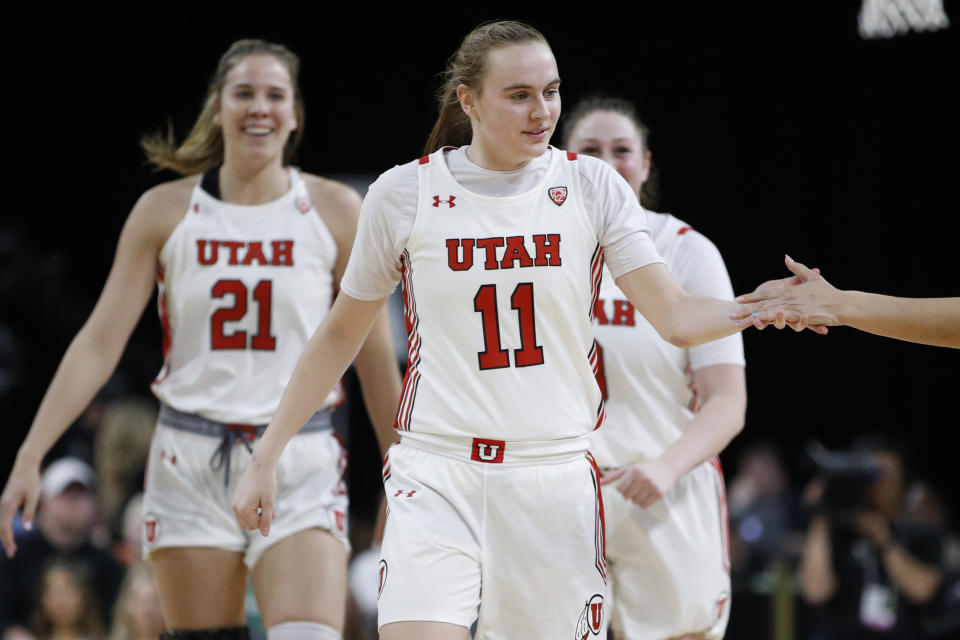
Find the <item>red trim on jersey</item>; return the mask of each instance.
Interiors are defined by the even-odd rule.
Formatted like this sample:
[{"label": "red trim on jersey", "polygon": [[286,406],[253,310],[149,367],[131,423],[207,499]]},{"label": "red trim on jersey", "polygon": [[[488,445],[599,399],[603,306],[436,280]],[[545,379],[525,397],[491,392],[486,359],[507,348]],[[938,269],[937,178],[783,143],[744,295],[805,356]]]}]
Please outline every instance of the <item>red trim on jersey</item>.
[{"label": "red trim on jersey", "polygon": [[716,477],[717,481],[716,485],[718,502],[718,513],[721,535],[721,543],[723,554],[722,562],[725,571],[729,574],[731,569],[730,554],[729,517],[729,511],[722,468],[720,460],[717,455],[710,459],[710,463],[716,473]]},{"label": "red trim on jersey", "polygon": [[688,232],[692,230],[692,227],[688,226],[685,226],[680,228],[677,232],[678,235],[683,235]]},{"label": "red trim on jersey", "polygon": [[577,154],[572,152],[567,151],[567,159],[570,161],[575,161],[577,158]]},{"label": "red trim on jersey", "polygon": [[172,342],[172,333],[170,327],[170,323],[164,284],[164,271],[162,266],[158,266],[156,276],[159,290],[158,299],[158,310],[160,318],[162,333],[161,351],[163,359],[163,365],[160,372],[155,380],[153,384],[157,384],[163,381],[166,377],[169,371],[169,361]]},{"label": "red trim on jersey", "polygon": [[402,431],[410,431],[410,422],[420,375],[419,367],[420,363],[419,350],[421,342],[418,330],[419,324],[413,292],[412,277],[409,253],[405,250],[401,257],[402,289],[404,308],[404,315],[408,338],[408,363],[403,382],[401,398],[395,423],[395,428]]},{"label": "red trim on jersey", "polygon": [[430,161],[429,155],[426,155],[419,158],[418,163],[421,165],[426,164]]},{"label": "red trim on jersey", "polygon": [[391,473],[391,469],[389,461],[389,451],[384,457],[382,465],[382,478],[384,482],[390,477]]},{"label": "red trim on jersey", "polygon": [[591,452],[587,451],[585,455],[591,467],[591,478],[594,484],[596,494],[595,507],[595,534],[596,556],[596,567],[606,584],[607,579],[605,551],[605,524],[604,511],[601,488],[599,481],[601,473]]},{"label": "red trim on jersey", "polygon": [[600,291],[602,279],[604,259],[603,258],[603,250],[598,243],[591,259],[591,293],[590,306],[588,311],[590,324],[593,324],[595,317],[595,310]]},{"label": "red trim on jersey", "polygon": [[[598,243],[591,258],[591,291],[590,306],[588,312],[589,321],[591,325],[594,323],[596,307],[601,287],[604,260],[602,246]],[[596,378],[601,367],[600,356],[595,339],[588,354],[589,361]],[[605,406],[602,396],[597,411],[597,420],[593,430],[599,429],[605,418]]]}]

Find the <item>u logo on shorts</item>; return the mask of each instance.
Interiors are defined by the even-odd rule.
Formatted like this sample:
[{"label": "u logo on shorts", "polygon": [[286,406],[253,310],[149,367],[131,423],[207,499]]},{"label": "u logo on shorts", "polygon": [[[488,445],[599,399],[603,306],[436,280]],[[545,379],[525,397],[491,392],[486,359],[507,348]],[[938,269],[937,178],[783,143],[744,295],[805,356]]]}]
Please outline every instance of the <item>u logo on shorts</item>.
[{"label": "u logo on shorts", "polygon": [[475,438],[474,437],[472,447],[471,459],[475,461],[490,463],[502,463],[504,458],[505,442],[504,441]]}]

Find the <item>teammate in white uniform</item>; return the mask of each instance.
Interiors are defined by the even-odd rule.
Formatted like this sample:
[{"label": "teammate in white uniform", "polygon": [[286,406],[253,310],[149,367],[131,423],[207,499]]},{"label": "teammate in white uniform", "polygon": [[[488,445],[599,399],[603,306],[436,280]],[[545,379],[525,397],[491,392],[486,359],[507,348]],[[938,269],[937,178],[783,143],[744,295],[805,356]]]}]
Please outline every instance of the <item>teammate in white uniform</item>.
[{"label": "teammate in white uniform", "polygon": [[[593,377],[591,318],[598,282],[601,250],[619,284],[660,333],[676,344],[694,344],[736,333],[732,303],[690,296],[668,275],[645,228],[643,212],[628,185],[604,163],[550,148],[548,144],[560,114],[559,73],[549,45],[538,31],[521,23],[501,21],[474,28],[450,61],[438,120],[427,144],[428,156],[383,173],[365,198],[353,256],[334,307],[310,342],[234,496],[234,510],[242,526],[268,534],[274,509],[276,461],[285,444],[325,398],[398,281],[403,280],[410,358],[398,419],[402,443],[392,446],[383,468],[389,508],[380,569],[379,633],[383,639],[468,639],[470,622],[477,621],[477,638],[591,638],[603,626],[605,587],[603,519],[595,466],[586,450],[587,436],[603,418],[600,392]],[[338,361],[339,371],[320,365]]]},{"label": "teammate in white uniform", "polygon": [[[613,600],[609,621],[618,639],[722,638],[729,615],[730,586],[725,492],[717,453],[742,429],[746,402],[743,347],[740,334],[683,350],[661,340],[649,322],[639,315],[613,280],[605,276],[595,315],[595,329],[600,365],[598,377],[606,405],[607,419],[603,428],[591,435],[591,449],[605,474],[603,496],[606,509],[607,553]],[[602,158],[615,167],[641,200],[651,167],[646,128],[629,102],[615,98],[590,98],[576,105],[565,122],[565,143],[570,150]],[[647,219],[656,247],[678,282],[690,293],[730,300],[734,296],[724,263],[714,244],[676,217],[647,210]]]},{"label": "teammate in white uniform", "polygon": [[[122,232],[112,270],[96,308],[67,351],[18,456],[0,505],[0,532],[5,549],[15,551],[10,528],[16,509],[25,505],[25,520],[32,520],[39,490],[38,466],[44,454],[108,378],[151,295],[156,275],[164,334],[164,367],[152,388],[162,404],[145,483],[145,550],[155,568],[165,620],[173,638],[240,640],[246,637],[244,599],[249,572],[269,640],[340,639],[346,595],[346,493],[343,484],[345,453],[331,430],[327,397],[280,460],[276,536],[268,540],[239,529],[229,502],[256,436],[273,415],[298,355],[331,306],[334,289],[345,268],[356,225],[360,197],[345,185],[285,168],[296,146],[304,115],[298,84],[298,59],[286,47],[257,40],[235,42],[221,59],[199,119],[183,146],[162,138],[146,138],[143,145],[152,163],[189,176],[153,188],[140,197]],[[391,428],[401,385],[384,314],[358,357],[357,367],[374,422],[386,443],[395,436]]]}]

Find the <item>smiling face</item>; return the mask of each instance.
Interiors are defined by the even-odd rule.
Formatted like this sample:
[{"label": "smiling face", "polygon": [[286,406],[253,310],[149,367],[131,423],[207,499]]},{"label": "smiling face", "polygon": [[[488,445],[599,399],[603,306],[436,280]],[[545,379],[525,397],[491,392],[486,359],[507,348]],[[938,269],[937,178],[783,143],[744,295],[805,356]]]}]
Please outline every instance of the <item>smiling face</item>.
[{"label": "smiling face", "polygon": [[645,147],[639,131],[628,116],[613,111],[603,110],[596,110],[581,119],[570,134],[567,146],[569,151],[597,157],[612,165],[627,181],[635,193],[639,195],[642,186],[650,175],[651,157],[649,152]]},{"label": "smiling face", "polygon": [[295,95],[289,71],[281,61],[270,55],[249,55],[241,60],[230,69],[219,97],[219,110],[214,117],[214,123],[221,127],[223,135],[225,161],[238,160],[266,163],[273,162],[282,163],[284,148],[291,134],[298,126],[295,108]]},{"label": "smiling face", "polygon": [[457,91],[463,111],[471,118],[472,137],[469,155],[472,161],[485,168],[493,170],[512,170],[523,166],[546,151],[560,115],[561,105],[559,90],[560,80],[555,59],[548,45],[540,41],[504,46],[492,49],[488,52],[479,86],[471,88],[461,84]]}]

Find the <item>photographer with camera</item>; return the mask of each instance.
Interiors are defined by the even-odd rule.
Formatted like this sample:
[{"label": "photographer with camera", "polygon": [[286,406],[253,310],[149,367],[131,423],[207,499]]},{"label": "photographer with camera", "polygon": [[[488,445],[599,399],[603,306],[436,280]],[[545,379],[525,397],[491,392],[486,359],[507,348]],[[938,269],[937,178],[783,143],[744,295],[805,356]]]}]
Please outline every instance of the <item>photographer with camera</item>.
[{"label": "photographer with camera", "polygon": [[902,446],[882,436],[870,436],[859,440],[850,453],[830,453],[820,447],[810,449],[810,454],[822,474],[817,480],[822,490],[807,535],[799,567],[800,586],[803,599],[811,608],[809,640],[915,639],[920,637],[922,608],[936,596],[943,578],[940,566],[942,540],[940,532],[905,522],[903,510],[905,464]]}]

